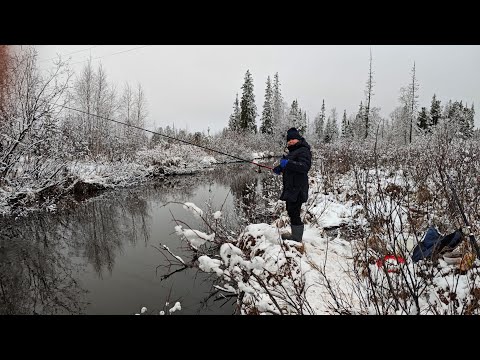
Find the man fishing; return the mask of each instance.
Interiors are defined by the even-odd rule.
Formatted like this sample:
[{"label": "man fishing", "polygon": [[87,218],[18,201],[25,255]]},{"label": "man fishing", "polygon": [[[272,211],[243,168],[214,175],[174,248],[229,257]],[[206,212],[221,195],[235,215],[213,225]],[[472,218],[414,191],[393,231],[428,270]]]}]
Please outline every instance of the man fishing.
[{"label": "man fishing", "polygon": [[291,222],[291,234],[282,234],[282,239],[286,239],[301,242],[304,230],[304,225],[300,217],[302,203],[307,202],[309,185],[308,180],[308,172],[311,166],[311,155],[310,146],[300,134],[296,128],[290,128],[287,132],[287,146],[289,153],[280,160],[280,164],[273,169],[273,172],[278,175],[283,174],[283,190],[279,200],[286,201],[286,209]]}]

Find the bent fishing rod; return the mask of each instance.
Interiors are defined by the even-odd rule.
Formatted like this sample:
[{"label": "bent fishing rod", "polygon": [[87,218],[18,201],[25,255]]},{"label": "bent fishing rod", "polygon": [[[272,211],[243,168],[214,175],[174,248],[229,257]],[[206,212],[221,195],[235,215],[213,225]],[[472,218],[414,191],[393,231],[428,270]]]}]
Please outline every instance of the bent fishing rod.
[{"label": "bent fishing rod", "polygon": [[202,148],[206,150],[214,152],[240,160],[239,162],[247,162],[255,165],[261,167],[266,168],[273,171],[273,168],[269,166],[263,165],[250,160],[245,159],[232,155],[226,153],[218,150],[213,149],[200,145],[195,144],[185,140],[180,139],[167,135],[140,127],[135,125],[129,124],[116,120],[108,118],[98,115],[89,113],[82,110],[77,109],[64,105],[53,105],[58,106],[75,111],[100,118],[106,120],[110,121],[127,126],[162,136],[167,138],[185,143],[194,146]]}]

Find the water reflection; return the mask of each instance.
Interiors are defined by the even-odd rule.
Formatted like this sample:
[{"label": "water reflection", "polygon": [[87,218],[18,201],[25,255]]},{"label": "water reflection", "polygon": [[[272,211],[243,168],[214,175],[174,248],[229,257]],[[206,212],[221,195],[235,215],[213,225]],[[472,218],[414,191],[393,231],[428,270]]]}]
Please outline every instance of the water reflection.
[{"label": "water reflection", "polygon": [[259,170],[251,167],[256,165],[246,165],[238,170],[234,178],[230,180],[230,186],[235,199],[235,207],[237,215],[242,221],[240,225],[243,226],[250,223],[269,222],[273,221],[275,215],[270,210],[270,202],[278,199],[281,189],[281,177],[273,175],[271,171],[262,168],[259,172],[255,170]]},{"label": "water reflection", "polygon": [[[269,196],[280,190],[279,177],[273,176],[268,171],[256,172],[252,165],[235,165],[224,166],[193,176],[174,176],[136,188],[111,191],[82,203],[62,208],[57,214],[39,213],[17,220],[6,218],[0,219],[0,314],[126,314],[138,312],[141,304],[153,309],[161,309],[164,299],[182,299],[182,314],[215,313],[232,313],[233,299],[218,298],[212,286],[217,279],[214,275],[202,273],[191,267],[167,277],[164,273],[156,275],[155,271],[163,262],[162,256],[151,246],[163,243],[185,259],[191,259],[192,254],[180,246],[178,236],[174,234],[173,215],[195,228],[200,228],[204,225],[177,205],[165,206],[169,202],[193,202],[203,209],[210,207],[210,214],[222,207],[223,218],[231,222],[232,229],[237,229],[249,222],[267,221],[271,215],[266,210]],[[229,301],[230,307],[220,307],[224,301]]]},{"label": "water reflection", "polygon": [[84,298],[85,290],[80,287],[74,275],[81,265],[72,262],[60,237],[55,234],[56,222],[55,217],[33,216],[28,219],[12,220],[2,220],[0,228],[0,314],[59,314],[63,313],[80,314],[86,305]]}]

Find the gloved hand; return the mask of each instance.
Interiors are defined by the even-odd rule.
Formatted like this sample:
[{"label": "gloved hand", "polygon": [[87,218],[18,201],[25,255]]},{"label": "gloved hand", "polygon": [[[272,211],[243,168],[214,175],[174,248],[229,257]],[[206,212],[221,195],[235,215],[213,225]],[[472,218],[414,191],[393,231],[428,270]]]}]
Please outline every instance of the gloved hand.
[{"label": "gloved hand", "polygon": [[282,171],[282,168],[280,166],[276,166],[273,170],[274,173],[278,175],[280,175]]},{"label": "gloved hand", "polygon": [[280,166],[283,170],[287,164],[289,160],[288,159],[284,159],[284,158],[280,160]]}]

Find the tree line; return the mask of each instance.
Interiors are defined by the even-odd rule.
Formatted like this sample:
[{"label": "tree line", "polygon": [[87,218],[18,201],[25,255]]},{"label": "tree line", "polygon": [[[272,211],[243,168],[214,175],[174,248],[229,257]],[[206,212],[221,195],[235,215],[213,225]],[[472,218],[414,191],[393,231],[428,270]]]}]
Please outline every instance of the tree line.
[{"label": "tree line", "polygon": [[336,108],[332,108],[328,113],[323,98],[320,112],[310,121],[305,110],[300,107],[297,99],[293,100],[290,106],[284,101],[280,87],[279,74],[275,72],[273,84],[269,75],[267,78],[262,112],[260,118],[260,124],[258,128],[256,120],[259,115],[256,108],[252,73],[247,69],[242,87],[242,94],[239,102],[238,92],[233,106],[233,111],[228,120],[228,125],[226,129],[233,132],[247,134],[255,134],[260,133],[269,135],[282,136],[289,127],[295,127],[310,138],[313,143],[329,143],[343,139],[363,141],[377,137],[398,144],[411,144],[416,137],[429,135],[440,125],[447,128],[452,137],[459,137],[465,139],[471,138],[475,134],[474,123],[475,112],[473,103],[469,106],[458,100],[450,100],[443,105],[434,93],[430,106],[419,107],[418,101],[420,87],[414,62],[409,82],[399,90],[399,104],[386,119],[379,115],[380,108],[374,105],[374,78],[372,54],[370,52],[368,75],[363,98],[356,113],[348,116],[345,108],[341,120]]}]

